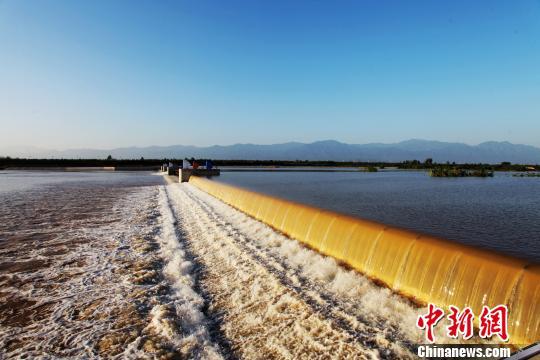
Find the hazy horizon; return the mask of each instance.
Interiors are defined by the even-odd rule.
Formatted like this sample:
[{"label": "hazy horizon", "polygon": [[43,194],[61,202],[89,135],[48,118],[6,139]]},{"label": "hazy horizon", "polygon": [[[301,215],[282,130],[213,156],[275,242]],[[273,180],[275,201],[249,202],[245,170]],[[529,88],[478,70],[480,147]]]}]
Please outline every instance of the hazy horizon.
[{"label": "hazy horizon", "polygon": [[31,147],[0,149],[0,157],[22,158],[77,159],[104,159],[110,156],[116,159],[144,159],[184,158],[188,157],[239,160],[293,160],[368,161],[399,162],[407,160],[431,158],[437,162],[480,163],[495,163],[508,162],[526,164],[540,164],[540,148],[528,145],[489,141],[476,145],[414,139],[410,139],[395,143],[348,144],[334,140],[326,140],[309,143],[291,142],[276,144],[250,144],[216,145],[207,147],[177,144],[168,146],[135,147],[125,147],[110,149],[96,149],[86,148],[82,149],[50,150]]},{"label": "hazy horizon", "polygon": [[491,140],[487,139],[477,143],[470,143],[458,141],[443,141],[435,139],[428,139],[416,138],[404,139],[394,142],[377,142],[351,143],[339,140],[328,138],[330,139],[321,139],[313,141],[301,141],[293,140],[276,143],[264,143],[242,142],[236,142],[227,144],[219,143],[206,145],[183,143],[159,144],[157,143],[144,146],[134,144],[132,145],[117,147],[85,147],[65,148],[43,147],[28,145],[22,145],[0,146],[0,151],[4,151],[7,149],[21,149],[25,148],[38,150],[51,151],[63,151],[92,150],[103,151],[127,148],[142,148],[140,149],[155,147],[172,147],[176,146],[205,148],[214,146],[225,147],[240,145],[246,145],[265,146],[280,145],[296,143],[305,144],[311,144],[327,142],[335,142],[350,145],[365,145],[378,144],[389,145],[398,144],[411,141],[428,142],[451,144],[462,144],[470,146],[477,146],[486,143],[494,142],[499,143],[509,143],[513,145],[519,145],[532,146],[540,149],[540,147],[531,144],[517,143],[505,140]]}]

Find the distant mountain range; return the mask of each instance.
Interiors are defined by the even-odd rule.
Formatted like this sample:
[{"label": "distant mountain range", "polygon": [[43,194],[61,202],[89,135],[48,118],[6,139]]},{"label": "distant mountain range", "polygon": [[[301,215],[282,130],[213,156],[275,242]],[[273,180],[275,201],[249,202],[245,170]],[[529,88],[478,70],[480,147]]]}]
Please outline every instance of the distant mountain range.
[{"label": "distant mountain range", "polygon": [[413,139],[397,143],[385,144],[381,143],[359,144],[347,144],[332,140],[305,143],[293,142],[270,145],[242,144],[202,147],[177,145],[169,146],[133,147],[118,148],[107,150],[85,149],[72,149],[59,151],[47,150],[36,148],[10,148],[0,149],[0,156],[43,158],[105,158],[109,155],[119,159],[134,159],[142,157],[149,159],[197,157],[198,158],[265,160],[322,160],[345,161],[374,161],[397,162],[416,159],[422,161],[429,157],[438,162],[477,163],[499,163],[505,161],[515,163],[540,164],[540,149],[533,146],[491,141],[475,145]]}]

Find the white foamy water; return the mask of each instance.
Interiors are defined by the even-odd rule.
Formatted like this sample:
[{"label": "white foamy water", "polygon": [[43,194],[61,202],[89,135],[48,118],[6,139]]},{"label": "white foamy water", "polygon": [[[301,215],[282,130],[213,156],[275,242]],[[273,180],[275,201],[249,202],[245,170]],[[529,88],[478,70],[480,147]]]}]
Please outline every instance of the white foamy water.
[{"label": "white foamy water", "polygon": [[[189,184],[172,184],[168,189],[179,223],[186,233],[186,244],[200,260],[202,269],[201,283],[212,296],[209,317],[213,311],[221,316],[220,326],[236,353],[246,358],[256,358],[261,349],[279,358],[292,358],[308,353],[310,358],[333,356],[341,358],[414,358],[414,345],[425,342],[424,335],[415,325],[418,316],[427,312],[426,308],[418,308],[407,300],[385,288],[379,286],[355,271],[340,266],[333,258],[324,256],[277,232],[268,226],[250,217]],[[438,342],[457,343],[464,341],[449,339],[445,335],[445,326],[439,326],[435,330]],[[483,339],[475,338],[474,343],[485,343]]]},{"label": "white foamy water", "polygon": [[[102,352],[108,352],[131,336],[127,328],[134,326],[133,313],[137,313],[138,297],[132,298],[143,271],[141,266],[139,273],[129,273],[129,266],[144,259],[144,251],[139,252],[132,249],[134,240],[140,242],[140,246],[144,246],[142,239],[153,232],[155,225],[151,219],[155,211],[149,204],[155,194],[155,189],[149,188],[132,193],[112,206],[106,222],[98,217],[83,224],[69,220],[69,214],[63,215],[58,236],[42,244],[38,244],[34,254],[24,254],[25,243],[14,243],[12,257],[14,262],[24,257],[26,263],[39,260],[47,263],[28,267],[22,270],[11,267],[11,272],[2,276],[2,291],[5,301],[11,302],[13,314],[3,314],[3,326],[0,332],[0,346],[7,357],[27,356],[32,357],[63,356],[94,356]],[[53,252],[48,254],[40,254],[40,246]],[[39,227],[45,228],[50,225],[42,223]],[[29,234],[31,229],[25,229]]]},{"label": "white foamy water", "polygon": [[58,186],[36,189],[31,193],[14,193],[7,197],[13,208],[2,206],[0,210],[7,215],[4,219],[11,221],[1,224],[0,261],[0,358],[176,358],[221,359],[217,346],[212,345],[201,308],[205,302],[193,289],[194,281],[190,274],[192,266],[185,256],[176,233],[175,221],[165,194],[159,186],[112,187],[93,184],[74,186],[63,184]]},{"label": "white foamy water", "polygon": [[157,239],[160,246],[160,255],[164,262],[162,273],[173,290],[170,303],[156,305],[151,311],[152,319],[150,326],[163,337],[169,340],[173,347],[185,355],[193,358],[220,359],[217,347],[212,344],[206,325],[207,321],[202,311],[204,300],[194,289],[195,281],[191,274],[193,265],[190,261],[186,259],[186,254],[177,236],[176,221],[170,207],[168,198],[164,189],[161,187],[159,193],[159,208],[161,215],[161,232]]},{"label": "white foamy water", "polygon": [[[424,342],[423,333],[414,326],[417,316],[425,312],[389,290],[378,286],[358,273],[340,266],[332,258],[323,256],[188,184],[129,186],[113,186],[108,182],[102,185],[73,183],[7,194],[8,206],[0,206],[0,213],[5,221],[0,224],[0,358],[183,358],[206,359],[233,358],[257,359],[334,358],[413,358],[413,344]],[[437,327],[437,337],[444,341],[444,327]]]},{"label": "white foamy water", "polygon": [[237,353],[246,358],[256,358],[260,351],[281,358],[294,358],[302,354],[323,358],[330,355],[345,358],[413,357],[405,343],[421,340],[416,332],[412,331],[419,310],[386,289],[379,288],[363,277],[338,265],[334,260],[300,246],[297,242],[277,233],[267,226],[251,218],[188,184],[169,186],[173,206],[177,212],[180,226],[185,227],[187,241],[192,251],[198,255],[205,273],[201,281],[212,295],[212,311],[222,314],[221,328]]}]

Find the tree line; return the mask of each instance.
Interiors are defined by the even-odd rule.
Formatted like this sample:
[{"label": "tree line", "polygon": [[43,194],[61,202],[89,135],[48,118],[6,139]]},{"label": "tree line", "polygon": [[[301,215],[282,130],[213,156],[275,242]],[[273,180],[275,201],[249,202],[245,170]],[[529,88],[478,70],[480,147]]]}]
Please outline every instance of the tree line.
[{"label": "tree line", "polygon": [[[217,166],[275,167],[303,167],[307,166],[318,167],[358,167],[383,169],[387,168],[408,169],[419,169],[458,168],[468,170],[515,171],[525,171],[533,169],[540,170],[540,166],[536,164],[513,164],[509,162],[504,162],[497,164],[473,163],[458,163],[452,162],[438,163],[429,158],[423,161],[417,160],[408,160],[400,162],[338,161],[329,161],[321,160],[317,161],[305,160],[227,160],[223,159],[212,160],[213,164]],[[112,166],[116,167],[157,166],[169,162],[178,163],[185,159],[204,163],[205,159],[194,158],[186,159],[173,158],[153,159],[115,159],[110,155],[107,159],[37,159],[0,157],[0,168],[21,167],[99,167]]]}]

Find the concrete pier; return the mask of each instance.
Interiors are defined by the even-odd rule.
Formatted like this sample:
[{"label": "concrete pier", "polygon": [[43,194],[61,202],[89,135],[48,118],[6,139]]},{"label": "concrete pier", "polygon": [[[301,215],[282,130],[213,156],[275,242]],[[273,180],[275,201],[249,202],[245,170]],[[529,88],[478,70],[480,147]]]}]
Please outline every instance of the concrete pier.
[{"label": "concrete pier", "polygon": [[220,174],[220,170],[218,169],[179,169],[179,182],[188,182],[190,177],[193,175],[194,176],[204,176],[202,177],[219,176]]}]

